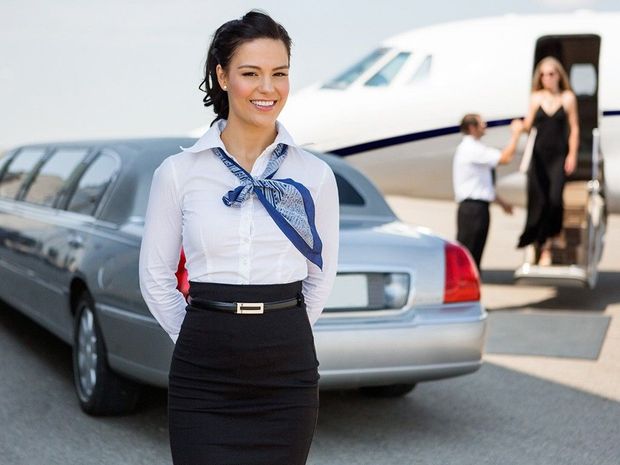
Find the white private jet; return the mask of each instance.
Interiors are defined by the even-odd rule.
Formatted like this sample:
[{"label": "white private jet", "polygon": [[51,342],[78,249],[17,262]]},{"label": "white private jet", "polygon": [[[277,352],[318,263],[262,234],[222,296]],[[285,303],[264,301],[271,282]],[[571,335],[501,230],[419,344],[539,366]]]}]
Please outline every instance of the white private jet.
[{"label": "white private jet", "polygon": [[[386,40],[375,50],[341,74],[326,82],[308,87],[291,97],[280,119],[300,143],[310,148],[341,155],[371,178],[384,193],[443,199],[452,198],[451,162],[460,138],[458,125],[463,115],[470,112],[481,113],[489,125],[485,139],[486,144],[502,147],[509,139],[508,125],[512,118],[524,116],[528,107],[533,67],[543,57],[553,55],[565,65],[578,100],[581,134],[578,167],[565,191],[565,224],[566,248],[554,250],[553,267],[541,267],[525,262],[514,277],[526,281],[594,286],[597,278],[596,268],[602,252],[607,210],[620,213],[620,62],[614,55],[620,47],[620,13],[579,11],[571,14],[515,15],[453,22],[417,29]],[[525,175],[518,172],[518,158],[509,166],[498,170],[498,190],[504,197],[519,205],[525,205]],[[606,153],[603,172],[602,152]]]},{"label": "white private jet", "polygon": [[[528,107],[533,68],[542,57],[552,55],[559,59],[568,71],[573,89],[577,95],[581,134],[578,168],[565,190],[565,248],[553,251],[553,266],[541,267],[525,262],[515,273],[516,279],[541,283],[595,285],[605,235],[607,212],[620,212],[620,62],[614,55],[620,48],[620,13],[581,11],[570,14],[510,15],[446,23],[413,30],[385,40],[377,49],[331,80],[308,87],[291,96],[280,118],[299,143],[309,148],[341,155],[371,178],[384,193],[442,199],[452,199],[452,157],[461,137],[457,127],[463,115],[472,112],[479,113],[488,121],[486,144],[502,147],[509,139],[508,126],[512,118],[525,116]],[[525,175],[518,172],[520,154],[514,162],[498,169],[498,189],[503,197],[518,205],[525,206]],[[191,135],[203,135],[205,128],[200,128]]]}]

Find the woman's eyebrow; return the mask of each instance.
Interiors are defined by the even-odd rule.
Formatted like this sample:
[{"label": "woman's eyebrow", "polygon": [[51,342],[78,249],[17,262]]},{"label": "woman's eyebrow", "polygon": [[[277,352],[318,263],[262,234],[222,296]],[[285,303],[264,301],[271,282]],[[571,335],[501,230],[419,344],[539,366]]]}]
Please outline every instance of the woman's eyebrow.
[{"label": "woman's eyebrow", "polygon": [[[248,68],[260,70],[261,68],[261,67],[253,65],[241,65],[237,67],[239,68],[238,69],[244,68]],[[289,69],[289,65],[283,65],[273,68],[273,70]]]}]

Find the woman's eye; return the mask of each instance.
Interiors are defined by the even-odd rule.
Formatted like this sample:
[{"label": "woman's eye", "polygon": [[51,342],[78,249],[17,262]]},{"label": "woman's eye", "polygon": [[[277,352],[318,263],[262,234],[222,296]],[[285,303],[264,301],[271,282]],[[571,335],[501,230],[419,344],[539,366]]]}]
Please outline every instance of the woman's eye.
[{"label": "woman's eye", "polygon": [[288,76],[288,73],[283,72],[282,72],[275,73],[275,76],[280,77],[284,77]]},{"label": "woman's eye", "polygon": [[254,72],[246,72],[241,75],[245,76],[254,76],[258,75]]}]

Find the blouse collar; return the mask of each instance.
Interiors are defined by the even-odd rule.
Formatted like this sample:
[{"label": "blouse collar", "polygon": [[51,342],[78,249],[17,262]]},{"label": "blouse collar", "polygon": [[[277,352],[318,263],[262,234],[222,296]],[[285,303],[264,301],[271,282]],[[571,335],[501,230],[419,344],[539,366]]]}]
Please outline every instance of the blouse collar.
[{"label": "blouse collar", "polygon": [[[217,147],[221,148],[225,151],[225,147],[221,138],[221,133],[226,126],[228,120],[220,119],[208,129],[205,134],[198,139],[193,145],[187,148],[180,146],[181,150],[193,153],[197,153]],[[274,146],[281,143],[290,146],[297,146],[289,133],[279,121],[276,121],[277,136],[272,145]]]}]

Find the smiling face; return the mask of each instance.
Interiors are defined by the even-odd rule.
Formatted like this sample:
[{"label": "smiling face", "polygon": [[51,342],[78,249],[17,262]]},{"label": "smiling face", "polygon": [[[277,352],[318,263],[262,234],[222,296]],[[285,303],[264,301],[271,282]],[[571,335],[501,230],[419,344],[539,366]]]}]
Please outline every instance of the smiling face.
[{"label": "smiling face", "polygon": [[218,65],[216,70],[220,86],[227,91],[229,104],[228,121],[256,127],[273,128],[277,118],[283,108],[289,93],[289,58],[285,44],[279,40],[263,38],[251,40],[242,44],[237,48],[226,69]]}]

